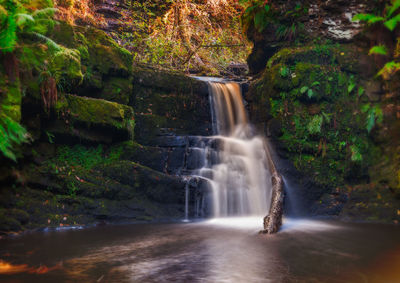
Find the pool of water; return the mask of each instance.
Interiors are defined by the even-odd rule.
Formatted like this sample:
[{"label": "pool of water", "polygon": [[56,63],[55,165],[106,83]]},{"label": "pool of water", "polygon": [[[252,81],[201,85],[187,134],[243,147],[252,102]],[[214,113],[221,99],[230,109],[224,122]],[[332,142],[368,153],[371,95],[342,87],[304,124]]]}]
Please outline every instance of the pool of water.
[{"label": "pool of water", "polygon": [[258,234],[262,220],[257,218],[229,218],[190,223],[114,225],[75,230],[37,232],[0,240],[0,282],[7,282],[400,282],[400,227],[391,225],[360,224],[325,221],[286,219],[281,231],[275,235],[268,236]]}]

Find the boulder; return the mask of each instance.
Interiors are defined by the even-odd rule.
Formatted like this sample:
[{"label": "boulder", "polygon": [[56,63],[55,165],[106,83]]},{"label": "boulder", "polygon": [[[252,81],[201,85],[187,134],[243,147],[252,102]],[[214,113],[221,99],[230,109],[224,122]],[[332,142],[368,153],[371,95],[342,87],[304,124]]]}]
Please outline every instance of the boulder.
[{"label": "boulder", "polygon": [[115,141],[126,140],[133,137],[134,125],[135,125],[134,118],[133,109],[128,106],[104,100],[77,96],[75,95],[62,95],[55,106],[58,119],[52,121],[48,121],[47,127],[49,131],[57,135],[75,137],[83,140],[95,142],[104,142],[109,143]]}]

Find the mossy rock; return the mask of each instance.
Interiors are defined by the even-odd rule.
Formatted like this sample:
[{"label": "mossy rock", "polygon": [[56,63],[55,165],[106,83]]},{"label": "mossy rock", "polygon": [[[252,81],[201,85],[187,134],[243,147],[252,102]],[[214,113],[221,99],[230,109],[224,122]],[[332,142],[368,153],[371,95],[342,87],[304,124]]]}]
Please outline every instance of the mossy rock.
[{"label": "mossy rock", "polygon": [[[249,98],[251,115],[256,119],[255,123],[264,123],[267,132],[279,141],[279,147],[294,164],[296,169],[310,177],[319,186],[326,187],[343,185],[348,179],[358,180],[366,177],[366,169],[369,163],[368,152],[371,142],[368,138],[365,128],[365,117],[359,109],[357,102],[357,86],[361,86],[360,79],[353,74],[344,71],[338,63],[337,57],[342,51],[337,46],[319,45],[311,45],[302,47],[284,48],[272,56],[261,78],[254,82],[247,97]],[[352,160],[354,154],[349,148],[355,144],[364,157],[363,161]],[[272,125],[279,125],[279,129],[272,129]]]},{"label": "mossy rock", "polygon": [[[143,75],[147,80],[142,80],[134,75],[134,96],[130,103],[135,109],[137,116],[137,129],[135,135],[139,143],[146,145],[157,145],[156,139],[160,135],[211,135],[211,118],[208,93],[207,84],[182,75],[176,75],[176,77],[170,77],[168,73],[157,72],[155,73],[149,71]],[[190,85],[179,85],[180,80],[185,80]],[[166,77],[160,81],[157,78],[157,76]],[[154,75],[154,84],[149,84]],[[163,84],[165,79],[169,85]],[[170,78],[170,82],[165,78]]]},{"label": "mossy rock", "polygon": [[309,63],[313,64],[322,65],[330,65],[336,62],[336,50],[333,46],[327,45],[309,45],[309,46],[282,48],[277,52],[269,59],[267,63],[267,67],[272,67],[272,66],[280,63],[283,64],[293,65],[299,62]]},{"label": "mossy rock", "polygon": [[207,83],[185,75],[186,74],[176,71],[171,71],[152,69],[147,68],[139,66],[135,66],[132,71],[135,84],[158,89],[180,93],[197,93],[203,95],[208,95],[208,90]]},{"label": "mossy rock", "polygon": [[98,169],[102,171],[104,175],[121,183],[137,188],[142,192],[150,199],[162,203],[183,203],[183,200],[185,183],[181,178],[164,174],[131,161],[121,161],[99,167]]},{"label": "mossy rock", "polygon": [[115,149],[121,152],[121,159],[126,160],[132,161],[148,167],[152,169],[157,171],[162,172],[166,169],[168,157],[169,149],[167,148],[161,148],[141,145],[133,141],[129,141],[114,146]]},{"label": "mossy rock", "polygon": [[49,64],[49,68],[54,77],[58,83],[63,85],[65,91],[72,89],[71,85],[72,86],[78,86],[83,80],[83,75],[81,69],[81,60],[79,51],[75,49],[61,48],[61,50],[56,52],[52,57]]},{"label": "mossy rock", "polygon": [[89,26],[84,27],[76,26],[72,26],[64,22],[60,22],[54,29],[50,36],[58,43],[70,48],[79,49],[82,60],[82,64],[88,68],[93,72],[98,72],[103,75],[112,74],[117,74],[121,76],[128,77],[131,69],[132,61],[132,57],[130,52],[120,46],[110,37],[103,31]]},{"label": "mossy rock", "polygon": [[113,101],[118,103],[127,105],[132,95],[133,89],[132,80],[127,78],[111,77],[104,81],[104,87],[98,97],[109,101]]},{"label": "mossy rock", "polygon": [[349,195],[349,199],[340,215],[341,218],[349,220],[361,220],[371,222],[377,222],[398,223],[400,219],[399,211],[400,203],[399,199],[394,198],[393,194],[387,186],[374,184],[362,184],[349,188],[348,195]]},{"label": "mossy rock", "polygon": [[100,99],[89,98],[72,95],[64,95],[60,96],[55,108],[58,117],[63,118],[53,122],[49,129],[52,133],[73,136],[89,141],[108,142],[133,138],[135,123],[133,109],[128,106]]}]

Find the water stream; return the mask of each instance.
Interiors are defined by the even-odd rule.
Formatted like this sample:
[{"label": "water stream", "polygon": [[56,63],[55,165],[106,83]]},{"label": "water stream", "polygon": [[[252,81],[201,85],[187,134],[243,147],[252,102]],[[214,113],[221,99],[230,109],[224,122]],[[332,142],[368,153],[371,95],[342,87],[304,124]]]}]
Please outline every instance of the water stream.
[{"label": "water stream", "polygon": [[211,197],[212,217],[218,217],[256,215],[262,217],[268,214],[271,198],[272,187],[271,180],[271,173],[274,169],[265,141],[262,137],[255,135],[251,125],[248,120],[239,84],[234,82],[226,82],[208,78],[201,78],[208,81],[209,87],[211,111],[212,115],[214,136],[208,138],[206,143],[202,139],[196,148],[200,155],[202,167],[195,171],[193,175],[207,180],[212,193]]}]

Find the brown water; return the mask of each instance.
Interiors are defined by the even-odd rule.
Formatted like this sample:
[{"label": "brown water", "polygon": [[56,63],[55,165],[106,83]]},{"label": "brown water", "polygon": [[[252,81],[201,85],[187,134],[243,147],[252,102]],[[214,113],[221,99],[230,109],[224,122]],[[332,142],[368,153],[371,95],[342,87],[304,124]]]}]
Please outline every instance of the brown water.
[{"label": "brown water", "polygon": [[391,225],[349,224],[335,222],[300,220],[286,220],[281,232],[271,236],[258,235],[260,219],[242,218],[244,219],[217,219],[195,223],[155,224],[141,224],[95,227],[82,230],[76,230],[41,232],[28,234],[11,239],[0,239],[0,282],[6,282],[400,282],[400,227]]}]

